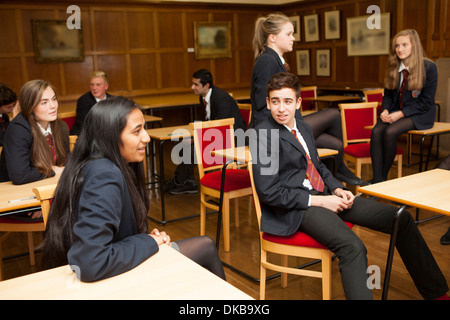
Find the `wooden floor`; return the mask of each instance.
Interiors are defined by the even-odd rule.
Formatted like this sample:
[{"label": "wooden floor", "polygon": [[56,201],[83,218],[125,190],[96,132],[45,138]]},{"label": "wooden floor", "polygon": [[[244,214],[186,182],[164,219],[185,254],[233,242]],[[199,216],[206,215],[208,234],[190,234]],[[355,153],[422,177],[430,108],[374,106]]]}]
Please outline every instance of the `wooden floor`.
[{"label": "wooden floor", "polygon": [[[224,262],[244,271],[255,279],[259,279],[259,241],[254,210],[249,212],[249,199],[241,199],[239,203],[240,213],[240,227],[235,227],[233,214],[231,220],[231,252],[224,253],[222,245],[219,252],[221,258]],[[267,281],[266,298],[276,300],[322,300],[320,279],[289,275],[288,288],[281,288],[279,278]],[[14,234],[3,245],[4,263],[4,280],[37,271],[40,268],[29,266],[28,255],[20,256],[27,250],[26,234]],[[441,245],[439,239],[446,232],[450,225],[450,217],[445,217],[420,224],[419,227],[447,280],[450,284],[450,246]],[[383,282],[389,236],[375,232],[361,227],[355,226],[353,230],[363,241],[367,247],[369,265],[374,265],[380,268],[381,288]],[[397,253],[393,265],[389,295],[389,300],[411,300],[422,299]],[[165,202],[166,206],[167,220],[199,213],[199,207],[198,194],[180,195],[174,195],[166,194]],[[151,228],[156,227],[167,232],[173,241],[199,235],[199,217],[191,219],[168,223],[164,227],[153,222],[149,223]],[[259,299],[259,283],[242,276],[225,266],[227,281],[256,299]],[[332,299],[339,300],[345,300],[336,259],[333,263],[332,292]],[[152,185],[150,189],[151,205],[150,215],[160,221],[160,193]],[[215,240],[217,214],[207,216],[207,234]],[[418,165],[408,168],[403,166],[403,175],[408,175],[418,171]],[[172,177],[175,166],[167,164],[166,177]],[[363,179],[370,179],[372,174],[367,165],[363,172]],[[381,298],[381,289],[374,289],[373,294],[376,301]],[[309,261],[299,260],[289,262],[293,265],[300,265]],[[430,212],[421,211],[421,218],[433,216]],[[35,234],[36,245],[40,242],[42,234]],[[165,159],[170,159],[169,149],[166,145],[166,152]],[[309,268],[318,269],[321,264],[316,264]],[[393,168],[391,178],[395,177],[396,168]],[[408,208],[411,214],[415,215],[415,209]],[[437,162],[433,161],[429,167],[434,167]],[[412,158],[415,162],[418,157]]]}]

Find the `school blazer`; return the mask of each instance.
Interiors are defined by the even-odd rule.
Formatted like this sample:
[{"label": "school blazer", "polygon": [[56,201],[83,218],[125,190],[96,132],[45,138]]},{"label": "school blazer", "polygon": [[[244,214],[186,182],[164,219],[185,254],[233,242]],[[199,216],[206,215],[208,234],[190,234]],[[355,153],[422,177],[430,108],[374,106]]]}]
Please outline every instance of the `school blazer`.
[{"label": "school blazer", "polygon": [[[234,128],[235,130],[240,128],[245,131],[246,129],[244,121],[240,113],[239,108],[236,102],[227,92],[220,88],[213,85],[212,88],[211,86],[212,91],[210,99],[210,106],[211,108],[210,119],[213,120],[231,118],[235,118]],[[199,100],[203,109],[203,97],[200,95]]]},{"label": "school blazer", "polygon": [[266,105],[267,89],[267,85],[272,76],[280,72],[285,72],[286,70],[278,54],[272,49],[266,46],[265,49],[255,62],[252,73],[251,88],[250,99],[251,97],[252,110],[251,121],[249,127],[255,127],[260,122],[264,121],[270,115],[270,111],[268,110]]},{"label": "school blazer", "polygon": [[[402,112],[413,121],[415,129],[421,130],[431,128],[434,124],[436,110],[435,101],[435,97],[437,86],[438,73],[436,64],[430,60],[425,59],[424,62],[426,74],[426,78],[423,89],[419,91],[406,89],[404,93],[403,102],[403,107]],[[400,84],[397,89],[392,90],[385,88],[382,105],[383,109],[387,109],[391,114],[391,112],[400,110],[399,105]]]},{"label": "school blazer", "polygon": [[[0,164],[0,182],[11,181],[17,185],[33,182],[46,178],[43,174],[38,171],[34,165],[32,159],[32,148],[33,140],[30,123],[25,118],[22,113],[19,113],[10,123],[6,132],[3,150],[1,155]],[[62,128],[62,133],[64,136],[63,143],[67,154],[69,154],[69,130],[66,123],[61,120]]]},{"label": "school blazer", "polygon": [[[84,94],[77,100],[76,115],[76,119],[74,124],[70,132],[71,135],[79,135],[81,131],[84,120],[86,116],[90,110],[97,102],[95,98],[90,91]],[[106,92],[106,97],[108,98],[113,97],[107,93]]]},{"label": "school blazer", "polygon": [[145,233],[138,233],[133,207],[126,182],[120,170],[109,160],[104,158],[89,161],[82,170],[83,182],[77,201],[76,212],[77,212],[76,221],[73,228],[74,242],[67,254],[69,264],[78,268],[72,267],[75,271],[79,271],[79,276],[82,281],[89,282],[108,278],[125,272],[140,264],[158,251],[159,247],[154,239]]},{"label": "school blazer", "polygon": [[[261,230],[274,235],[287,236],[297,231],[301,223],[304,212],[308,207],[308,203],[310,192],[302,184],[306,176],[307,163],[306,152],[293,134],[283,126],[277,123],[273,118],[269,118],[256,126],[256,140],[251,140],[250,149],[252,154],[255,185],[261,204],[262,215],[261,222]],[[313,162],[320,174],[327,189],[331,191],[337,188],[346,189],[332,174],[319,159],[311,127],[302,120],[296,120],[297,126],[307,145]],[[270,139],[277,139],[276,134],[278,134],[278,151]],[[274,160],[270,163],[265,155]],[[277,161],[279,166],[273,165],[273,161]],[[254,147],[256,142],[258,152]],[[269,166],[273,170],[268,170]]]}]

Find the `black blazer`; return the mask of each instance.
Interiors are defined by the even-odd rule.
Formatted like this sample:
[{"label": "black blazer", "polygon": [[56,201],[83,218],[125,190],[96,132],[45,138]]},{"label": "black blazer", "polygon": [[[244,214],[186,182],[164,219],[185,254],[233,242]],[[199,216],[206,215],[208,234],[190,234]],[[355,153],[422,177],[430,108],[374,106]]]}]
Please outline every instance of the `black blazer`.
[{"label": "black blazer", "polygon": [[0,146],[3,146],[3,142],[5,138],[6,130],[9,124],[9,118],[8,114],[4,113],[6,114],[2,114],[2,115],[4,122],[5,129],[4,131],[2,126],[0,126]]},{"label": "black blazer", "polygon": [[266,46],[265,49],[255,62],[252,73],[251,88],[251,93],[250,95],[252,107],[252,113],[249,127],[255,127],[260,122],[266,120],[270,113],[266,106],[267,89],[267,85],[272,76],[280,72],[285,72],[286,70],[278,54],[272,49]]},{"label": "black blazer", "polygon": [[[297,231],[302,221],[303,213],[308,207],[308,203],[310,192],[302,184],[306,176],[307,163],[306,152],[296,138],[284,126],[277,123],[274,118],[270,117],[256,126],[257,138],[249,143],[252,156],[254,177],[256,190],[260,199],[262,212],[261,225],[261,231],[276,235],[285,236],[290,235]],[[313,162],[320,174],[327,189],[331,191],[337,188],[346,189],[332,174],[319,159],[311,127],[302,120],[297,120],[296,124],[308,147]],[[253,147],[257,146],[258,150]]]},{"label": "black blazer", "polygon": [[[213,85],[212,88],[211,86],[212,91],[210,99],[210,106],[211,110],[210,117],[211,120],[216,120],[220,119],[233,118],[235,119],[234,128],[235,130],[240,128],[245,131],[246,130],[245,123],[239,110],[238,106],[236,102],[227,92],[220,88]],[[203,108],[203,98],[204,97],[200,96],[200,103]]]},{"label": "black blazer", "polygon": [[[70,131],[71,136],[72,135],[79,135],[85,118],[87,114],[90,110],[97,102],[95,98],[90,91],[81,96],[77,101],[76,114],[76,120],[73,126]],[[107,98],[111,97],[112,96],[107,93],[106,94]]]},{"label": "black blazer", "polygon": [[[0,162],[0,182],[8,181],[12,180],[13,184],[24,184],[40,180],[46,178],[46,177],[39,172],[34,165],[32,159],[32,149],[33,139],[31,131],[31,127],[29,123],[20,112],[10,123],[7,130]],[[64,138],[64,147],[68,155],[69,153],[69,131],[67,125],[64,121],[60,120],[61,121]]]},{"label": "black blazer", "polygon": [[[436,110],[435,97],[437,86],[438,73],[436,64],[430,60],[425,59],[424,62],[426,74],[426,79],[423,87],[421,91],[413,91],[406,89],[404,93],[403,102],[403,107],[402,111],[406,117],[410,117],[414,123],[415,129],[422,130],[431,128],[434,124]],[[384,95],[382,104],[382,108],[391,112],[400,110],[399,106],[399,102],[400,84],[397,89],[392,90],[384,88]]]},{"label": "black blazer", "polygon": [[77,266],[80,279],[86,282],[95,281],[111,277],[125,272],[140,264],[158,251],[159,247],[154,239],[147,234],[138,232],[133,208],[127,185],[121,172],[110,160],[103,158],[90,161],[82,168],[83,182],[77,202],[77,217],[73,228],[74,242],[67,254],[69,264]]}]

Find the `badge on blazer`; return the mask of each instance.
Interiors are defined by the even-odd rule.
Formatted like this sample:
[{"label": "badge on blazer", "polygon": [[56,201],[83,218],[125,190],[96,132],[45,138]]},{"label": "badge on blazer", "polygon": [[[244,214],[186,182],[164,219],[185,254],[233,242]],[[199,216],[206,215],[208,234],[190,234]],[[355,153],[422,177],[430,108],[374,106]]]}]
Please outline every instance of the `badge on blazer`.
[{"label": "badge on blazer", "polygon": [[420,94],[421,91],[419,90],[413,90],[412,93],[413,98],[417,98]]}]

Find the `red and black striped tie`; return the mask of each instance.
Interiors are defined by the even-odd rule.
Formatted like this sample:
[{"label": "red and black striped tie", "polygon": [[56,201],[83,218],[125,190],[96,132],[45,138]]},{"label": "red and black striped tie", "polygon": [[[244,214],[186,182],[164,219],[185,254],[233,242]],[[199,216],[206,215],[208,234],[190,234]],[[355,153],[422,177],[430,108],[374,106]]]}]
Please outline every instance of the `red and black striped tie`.
[{"label": "red and black striped tie", "polygon": [[[305,151],[307,158],[307,165],[308,163],[306,175],[311,184],[314,189],[320,192],[323,192],[324,188],[324,184],[323,180],[320,175],[320,174],[313,164],[311,159],[305,149]],[[292,133],[297,140],[301,144],[298,138],[295,130],[291,130]]]}]

